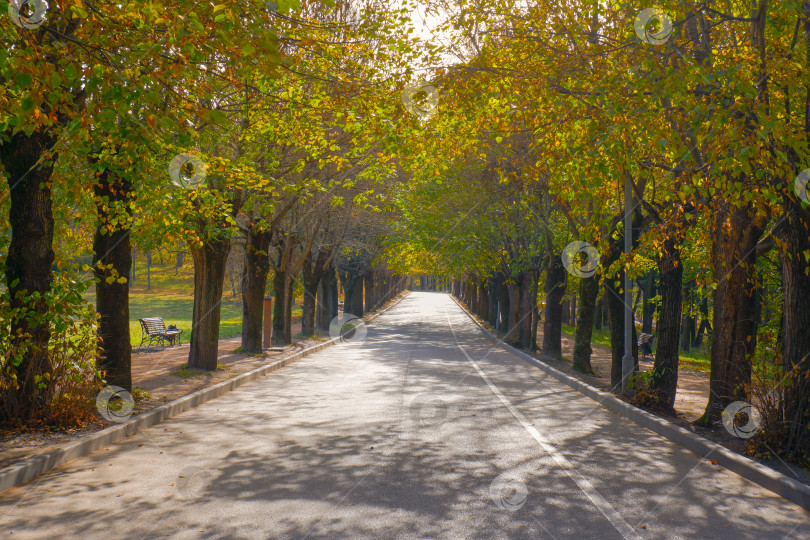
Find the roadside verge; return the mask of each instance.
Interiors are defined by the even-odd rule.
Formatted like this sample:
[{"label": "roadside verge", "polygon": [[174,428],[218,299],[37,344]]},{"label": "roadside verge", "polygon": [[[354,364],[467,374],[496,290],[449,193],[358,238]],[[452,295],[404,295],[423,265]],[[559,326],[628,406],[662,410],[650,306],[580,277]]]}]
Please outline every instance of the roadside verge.
[{"label": "roadside verge", "polygon": [[[28,458],[0,470],[0,492],[22,484],[63,464],[88,454],[102,447],[129,436],[188,410],[266,375],[272,372],[339,342],[341,338],[336,338],[305,349],[294,354],[241,374],[233,378],[194,392],[139,415],[123,423],[106,428],[51,451]],[[364,322],[369,323],[395,306],[409,294],[405,291],[393,299],[389,305],[365,318]]]},{"label": "roadside verge", "polygon": [[609,393],[594,387],[546,364],[535,357],[504,342],[484,327],[455,296],[450,295],[457,304],[491,341],[502,348],[543,371],[609,409],[666,438],[680,445],[705,459],[709,459],[724,467],[790,501],[810,510],[810,487],[751,459],[736,453],[718,444],[621,400]]}]

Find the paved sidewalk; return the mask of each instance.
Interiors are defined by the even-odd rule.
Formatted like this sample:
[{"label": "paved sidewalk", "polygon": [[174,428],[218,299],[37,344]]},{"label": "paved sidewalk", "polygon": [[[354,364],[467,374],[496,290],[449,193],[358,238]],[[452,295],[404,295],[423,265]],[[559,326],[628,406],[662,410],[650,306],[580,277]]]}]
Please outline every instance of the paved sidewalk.
[{"label": "paved sidewalk", "polygon": [[[241,337],[220,339],[217,363],[223,365],[218,370],[211,372],[196,372],[189,376],[174,375],[187,363],[189,351],[188,344],[134,354],[132,360],[133,387],[149,393],[149,397],[140,397],[136,415],[201,389],[208,387],[304,349],[321,341],[317,339],[294,343],[280,351],[265,351],[264,355],[256,355],[234,352],[241,344]],[[110,424],[99,421],[82,427],[60,432],[45,432],[39,431],[14,435],[11,439],[0,441],[0,468],[6,467],[27,458],[56,449],[63,445],[81,438]],[[300,332],[300,323],[294,323],[293,330],[297,326]]]}]

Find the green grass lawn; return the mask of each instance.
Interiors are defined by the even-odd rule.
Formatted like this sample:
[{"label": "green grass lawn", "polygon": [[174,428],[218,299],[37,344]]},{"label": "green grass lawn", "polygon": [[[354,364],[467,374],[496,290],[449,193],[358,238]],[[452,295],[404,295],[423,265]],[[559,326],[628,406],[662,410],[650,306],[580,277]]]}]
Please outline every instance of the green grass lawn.
[{"label": "green grass lawn", "polygon": [[[183,330],[182,341],[187,343],[189,338],[192,325],[193,297],[162,292],[141,293],[133,291],[130,295],[130,334],[133,347],[137,346],[141,341],[141,329],[138,319],[148,317],[162,317],[167,326],[172,324]],[[221,305],[220,338],[234,337],[241,334],[242,305],[240,300],[224,299]],[[91,302],[95,302],[95,294],[91,292],[87,295]]]},{"label": "green grass lawn", "polygon": [[[140,263],[136,268],[136,278],[130,287],[130,334],[133,347],[137,347],[141,340],[140,318],[151,317],[162,317],[167,326],[172,324],[183,330],[182,342],[188,343],[192,326],[193,296],[193,269],[190,263],[181,268],[176,276],[173,265],[163,267],[153,266],[151,272],[151,287],[147,291],[145,271]],[[221,305],[220,338],[234,337],[241,335],[242,309],[241,297],[237,294],[235,298],[227,278]],[[91,288],[86,296],[90,302],[95,303],[95,289]],[[293,307],[293,320],[301,317],[301,307]]]},{"label": "green grass lawn", "polygon": [[[708,348],[704,345],[689,351],[680,350],[679,357],[679,364],[681,368],[708,373],[710,372],[710,360]],[[610,346],[609,329],[593,330],[592,343],[600,345],[609,348]],[[563,324],[563,332],[573,338],[575,331],[575,327],[567,324]],[[655,348],[653,348],[653,353],[655,352]]]}]

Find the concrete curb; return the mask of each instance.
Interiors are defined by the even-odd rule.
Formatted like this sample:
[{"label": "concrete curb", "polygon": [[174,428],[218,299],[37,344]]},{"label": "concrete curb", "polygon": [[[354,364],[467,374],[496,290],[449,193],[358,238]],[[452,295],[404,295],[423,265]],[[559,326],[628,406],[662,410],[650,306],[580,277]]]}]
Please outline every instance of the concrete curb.
[{"label": "concrete curb", "polygon": [[693,452],[702,458],[711,460],[774,493],[810,511],[810,487],[777,471],[730,450],[701,436],[623,401],[608,393],[560,371],[540,361],[536,358],[502,341],[483,326],[454,295],[450,295],[459,306],[484,333],[487,337],[497,345],[543,371],[609,409]]},{"label": "concrete curb", "polygon": [[[22,484],[63,464],[88,454],[104,446],[134,434],[143,429],[148,428],[248,383],[260,378],[274,371],[339,342],[341,338],[336,338],[300,351],[290,356],[259,367],[230,379],[192,393],[144,413],[124,423],[109,427],[49,452],[35,456],[9,466],[0,470],[0,492]],[[364,322],[369,323],[396,305],[407,296],[407,291],[390,305],[366,318]]]}]

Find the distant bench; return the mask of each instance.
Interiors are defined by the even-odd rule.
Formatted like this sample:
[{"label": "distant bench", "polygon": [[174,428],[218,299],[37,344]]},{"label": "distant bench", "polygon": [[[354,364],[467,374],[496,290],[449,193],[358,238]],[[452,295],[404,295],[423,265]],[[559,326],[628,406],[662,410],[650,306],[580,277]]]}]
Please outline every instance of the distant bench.
[{"label": "distant bench", "polygon": [[646,355],[647,356],[652,354],[652,341],[654,337],[652,334],[644,333],[643,332],[638,336],[637,345],[638,345],[643,358],[646,359]]},{"label": "distant bench", "polygon": [[146,344],[160,345],[165,346],[166,343],[173,345],[180,342],[180,335],[183,331],[171,325],[167,329],[162,318],[158,317],[138,319],[141,325],[142,335],[142,339],[139,346]]}]

